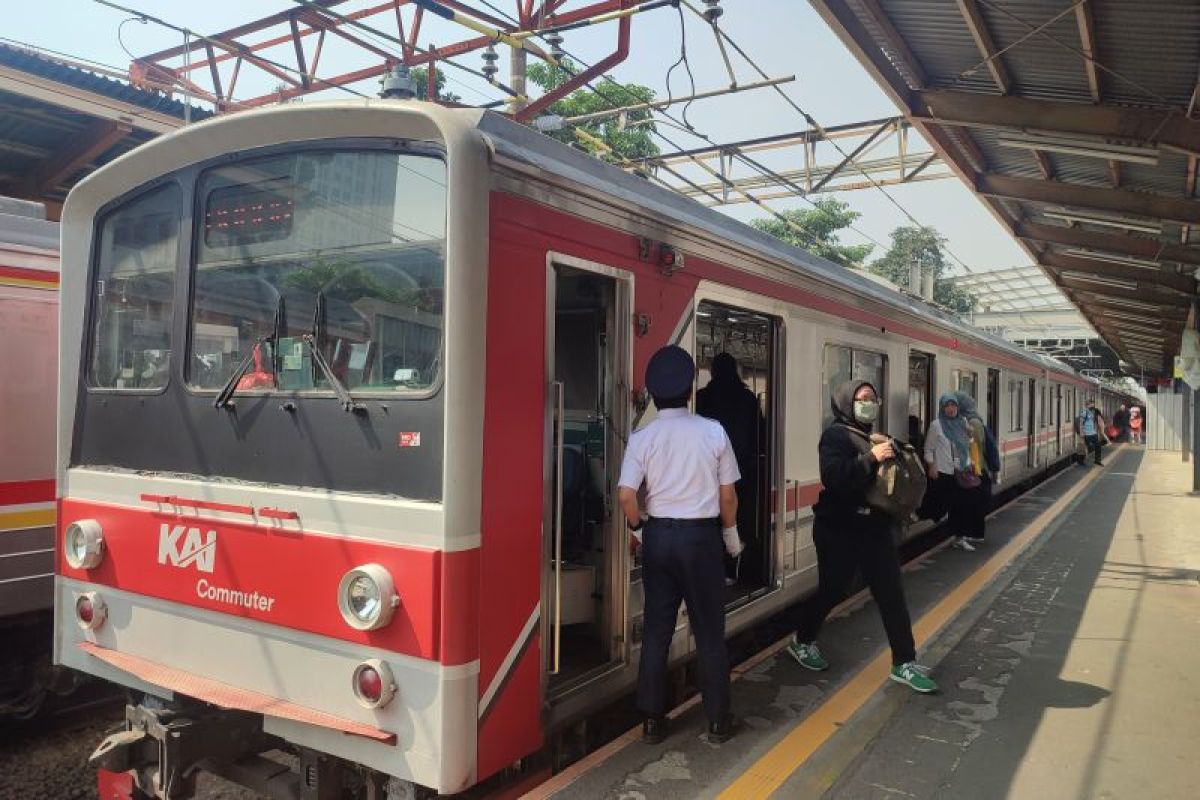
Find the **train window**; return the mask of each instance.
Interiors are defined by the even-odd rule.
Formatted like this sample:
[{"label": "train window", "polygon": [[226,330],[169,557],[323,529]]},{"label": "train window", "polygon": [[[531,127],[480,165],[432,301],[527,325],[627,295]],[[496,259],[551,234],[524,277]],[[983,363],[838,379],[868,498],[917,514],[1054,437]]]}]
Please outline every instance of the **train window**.
[{"label": "train window", "polygon": [[1025,402],[1023,382],[1018,380],[1010,380],[1008,386],[1010,413],[1010,431],[1023,431],[1023,426]]},{"label": "train window", "polygon": [[961,373],[957,382],[957,391],[967,394],[974,400],[978,401],[978,373],[964,370]]},{"label": "train window", "polygon": [[328,380],[314,362],[305,337],[311,336],[337,378],[351,391],[427,393],[439,379],[443,334],[446,168],[437,157],[379,150],[310,150],[265,157],[208,170],[200,176],[189,381],[193,387],[210,390],[222,387],[245,359],[253,357],[239,389],[330,390]]},{"label": "train window", "polygon": [[168,379],[171,330],[182,194],[177,184],[168,184],[141,196],[110,213],[101,221],[92,302],[92,345],[89,382],[96,388],[132,390],[158,390],[165,387]]},{"label": "train window", "polygon": [[887,357],[882,354],[850,347],[826,344],[823,357],[824,393],[822,427],[828,426],[834,419],[828,401],[836,387],[845,381],[858,380],[871,383],[879,394],[881,402],[880,417],[875,426],[876,430],[886,430],[887,392],[886,379]]}]

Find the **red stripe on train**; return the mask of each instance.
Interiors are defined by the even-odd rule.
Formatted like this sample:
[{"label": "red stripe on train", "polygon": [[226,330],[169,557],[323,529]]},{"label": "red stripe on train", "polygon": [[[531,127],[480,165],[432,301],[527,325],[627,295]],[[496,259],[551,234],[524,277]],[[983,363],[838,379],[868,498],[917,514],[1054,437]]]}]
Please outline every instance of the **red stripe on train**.
[{"label": "red stripe on train", "polygon": [[58,286],[60,282],[59,274],[54,271],[5,266],[0,266],[0,279],[6,278],[41,283],[51,286]]},{"label": "red stripe on train", "polygon": [[[478,550],[448,552],[340,537],[311,531],[229,522],[172,510],[139,509],[65,499],[59,517],[60,527],[78,519],[95,519],[103,528],[106,556],[94,570],[75,570],[59,554],[57,570],[60,575],[143,595],[448,664],[465,664],[477,658],[478,646],[466,609],[478,605]],[[346,625],[336,602],[339,581],[349,569],[371,563],[382,565],[392,575],[400,601],[391,621],[380,630],[363,632]]]},{"label": "red stripe on train", "polygon": [[54,479],[0,482],[0,505],[12,505],[50,502],[54,500],[56,483]]}]

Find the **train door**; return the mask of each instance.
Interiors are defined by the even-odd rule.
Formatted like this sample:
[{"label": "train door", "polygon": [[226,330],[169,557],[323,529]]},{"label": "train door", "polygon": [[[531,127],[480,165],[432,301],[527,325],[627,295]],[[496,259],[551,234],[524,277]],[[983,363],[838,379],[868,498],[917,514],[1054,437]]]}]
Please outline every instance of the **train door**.
[{"label": "train door", "polygon": [[625,532],[613,500],[628,422],[630,351],[629,313],[631,290],[628,274],[598,266],[554,264],[548,271],[547,360],[549,382],[546,443],[547,493],[544,502],[543,608],[547,610],[543,623],[547,695],[561,695],[623,663],[626,657]]},{"label": "train door", "polygon": [[783,495],[776,485],[780,472],[776,458],[781,408],[777,392],[782,385],[778,371],[781,329],[776,318],[750,310],[704,300],[697,305],[695,354],[698,371],[695,413],[720,421],[732,441],[742,479],[738,482],[738,529],[747,547],[740,557],[727,563],[727,607],[734,608],[768,592],[775,587],[775,534],[778,509],[773,506],[772,499]]},{"label": "train door", "polygon": [[1027,414],[1028,432],[1027,465],[1032,468],[1037,466],[1037,441],[1038,435],[1037,420],[1037,379],[1028,379],[1028,396],[1029,400]]},{"label": "train door", "polygon": [[1055,410],[1053,420],[1055,432],[1055,453],[1056,459],[1061,457],[1063,453],[1062,419],[1063,401],[1063,392],[1061,384],[1054,384]]},{"label": "train door", "polygon": [[935,357],[931,354],[911,350],[909,359],[907,440],[919,453],[923,452],[924,439],[933,415],[936,401],[936,378]]},{"label": "train door", "polygon": [[1000,371],[996,369],[989,369],[987,375],[987,424],[995,437],[1000,438],[999,414],[1000,410],[999,392],[1000,388]]}]

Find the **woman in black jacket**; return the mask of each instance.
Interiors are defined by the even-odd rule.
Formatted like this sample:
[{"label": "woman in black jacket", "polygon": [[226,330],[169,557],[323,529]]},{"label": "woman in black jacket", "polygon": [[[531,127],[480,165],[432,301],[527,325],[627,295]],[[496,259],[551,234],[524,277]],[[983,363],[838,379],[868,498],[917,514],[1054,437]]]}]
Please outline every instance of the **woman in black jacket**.
[{"label": "woman in black jacket", "polygon": [[877,392],[870,383],[858,381],[840,384],[830,399],[835,420],[823,433],[819,443],[820,474],[823,487],[814,509],[813,538],[818,558],[819,590],[815,598],[801,605],[796,632],[787,652],[802,666],[813,671],[829,668],[815,641],[826,615],[845,597],[856,570],[860,569],[882,616],[894,662],[889,678],[922,693],[937,691],[936,684],[927,675],[927,670],[915,663],[915,646],[892,531],[896,521],[867,505],[866,494],[880,463],[895,456],[889,441],[872,445],[869,436],[880,411]]}]

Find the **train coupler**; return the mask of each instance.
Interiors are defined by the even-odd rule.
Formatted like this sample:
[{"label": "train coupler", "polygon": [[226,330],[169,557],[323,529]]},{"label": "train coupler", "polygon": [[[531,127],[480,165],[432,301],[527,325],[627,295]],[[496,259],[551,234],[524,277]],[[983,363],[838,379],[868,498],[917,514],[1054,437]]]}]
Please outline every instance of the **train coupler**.
[{"label": "train coupler", "polygon": [[210,765],[231,764],[282,745],[277,738],[263,733],[261,716],[243,712],[223,710],[205,706],[178,707],[156,704],[139,704],[126,706],[126,729],[108,736],[90,756],[89,763],[100,769],[115,773],[130,773],[138,791],[146,796],[163,800],[185,800],[194,796],[196,776]]}]

